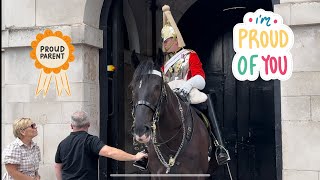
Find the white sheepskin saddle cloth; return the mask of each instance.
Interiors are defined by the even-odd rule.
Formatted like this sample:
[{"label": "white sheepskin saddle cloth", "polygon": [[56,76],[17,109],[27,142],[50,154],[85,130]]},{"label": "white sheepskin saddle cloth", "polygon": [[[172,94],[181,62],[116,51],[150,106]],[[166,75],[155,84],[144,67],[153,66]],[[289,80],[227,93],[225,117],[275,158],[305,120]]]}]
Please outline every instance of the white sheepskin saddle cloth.
[{"label": "white sheepskin saddle cloth", "polygon": [[[204,93],[200,91],[196,88],[192,88],[192,89],[189,94],[190,102],[192,104],[197,104],[205,102],[207,99],[207,95]],[[185,80],[175,80],[168,83],[168,84],[172,90],[178,89],[184,84]]]}]

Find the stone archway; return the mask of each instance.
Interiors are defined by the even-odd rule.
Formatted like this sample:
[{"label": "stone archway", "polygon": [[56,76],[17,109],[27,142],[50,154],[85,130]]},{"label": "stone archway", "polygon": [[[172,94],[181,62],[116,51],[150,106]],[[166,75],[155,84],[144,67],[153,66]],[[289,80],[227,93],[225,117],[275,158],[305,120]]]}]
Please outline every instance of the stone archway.
[{"label": "stone archway", "polygon": [[[159,0],[157,3],[159,7],[159,11],[161,11],[162,13],[161,7],[166,4],[170,6],[170,9],[173,16],[177,24],[181,18],[185,13],[197,0],[187,0],[189,1],[183,0],[177,0],[173,1],[165,0]],[[162,22],[162,20],[161,21],[158,22]],[[162,15],[161,18],[162,19]]]},{"label": "stone archway", "polygon": [[129,44],[129,48],[130,50],[133,49],[138,53],[140,53],[140,40],[137,26],[132,10],[128,0],[124,0],[123,5],[123,13],[125,22],[128,35]]},{"label": "stone archway", "polygon": [[100,18],[102,8],[104,1],[105,0],[86,0],[84,7],[83,22],[83,23],[93,27],[99,28]]},{"label": "stone archway", "polygon": [[[97,28],[99,28],[100,19],[101,15],[101,11],[103,7],[104,3],[108,8],[103,9],[106,11],[109,11],[111,4],[112,1],[108,2],[104,2],[104,0],[87,0],[85,3],[84,8],[83,23],[90,26]],[[129,3],[128,0],[124,0],[123,3],[123,14],[128,33],[129,43],[130,49],[134,49],[137,51],[135,52],[140,52],[139,34],[137,28],[136,21],[135,21],[133,13]]]}]

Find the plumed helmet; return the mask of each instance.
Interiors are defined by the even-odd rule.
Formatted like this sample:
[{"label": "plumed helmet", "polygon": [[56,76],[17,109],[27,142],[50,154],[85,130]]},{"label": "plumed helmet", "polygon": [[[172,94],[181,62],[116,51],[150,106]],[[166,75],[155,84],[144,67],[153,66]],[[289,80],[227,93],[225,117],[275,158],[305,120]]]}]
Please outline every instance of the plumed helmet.
[{"label": "plumed helmet", "polygon": [[172,38],[177,38],[178,42],[178,46],[180,47],[184,47],[185,45],[184,41],[180,32],[173,18],[171,13],[170,8],[168,5],[164,5],[162,8],[163,14],[163,27],[161,31],[161,36],[163,40],[164,41],[169,38],[174,37]]},{"label": "plumed helmet", "polygon": [[175,32],[173,27],[171,26],[169,25],[171,24],[167,24],[165,25],[164,25],[161,31],[161,36],[163,40],[164,41],[171,37],[176,38],[177,36],[176,32]]}]

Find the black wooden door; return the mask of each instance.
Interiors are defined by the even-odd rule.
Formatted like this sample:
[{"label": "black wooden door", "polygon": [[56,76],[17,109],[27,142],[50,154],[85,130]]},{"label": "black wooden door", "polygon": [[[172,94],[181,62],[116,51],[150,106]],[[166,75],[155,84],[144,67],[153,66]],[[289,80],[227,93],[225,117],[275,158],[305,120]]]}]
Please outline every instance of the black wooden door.
[{"label": "black wooden door", "polygon": [[[124,48],[123,31],[122,1],[105,1],[102,8],[100,22],[100,27],[103,31],[103,42],[104,48],[100,50],[99,71],[100,99],[100,138],[104,143],[117,148],[123,149],[124,145],[124,132],[123,134],[124,128],[124,95],[123,97],[124,91],[123,85],[124,77],[124,72],[123,49]],[[120,173],[124,173],[123,163],[109,158],[100,157],[99,162],[99,179],[103,180],[107,179],[111,179],[110,174]],[[113,65],[116,67],[116,71],[112,72],[108,72],[107,69],[108,65]]]},{"label": "black wooden door", "polygon": [[[279,82],[271,81],[266,82],[260,79],[253,82],[245,81],[241,82],[234,78],[231,67],[234,54],[232,34],[233,26],[237,23],[241,22],[245,13],[249,11],[255,11],[255,7],[266,5],[257,3],[250,5],[248,1],[237,1],[237,6],[232,5],[232,1],[227,1],[229,4],[217,3],[210,1],[197,1],[185,14],[179,22],[179,26],[185,40],[188,48],[194,49],[198,54],[203,64],[204,69],[206,73],[206,84],[205,93],[214,93],[213,100],[217,116],[226,146],[229,151],[231,156],[230,168],[234,180],[277,180],[281,179],[281,159],[281,151],[275,147],[281,145],[279,132],[280,116],[280,109]],[[230,180],[226,166],[220,166],[211,178],[215,180]],[[237,7],[247,7],[237,9],[227,10],[226,6]],[[260,8],[268,10],[265,6]]]},{"label": "black wooden door", "polygon": [[[134,149],[132,139],[131,128],[133,120],[131,114],[131,92],[128,86],[133,75],[134,70],[130,62],[131,51],[129,49],[129,43],[127,31],[123,15],[123,1],[104,1],[100,19],[100,27],[103,31],[103,42],[104,48],[100,51],[99,72],[100,76],[99,80],[100,88],[100,139],[108,145],[124,150],[129,153],[134,154],[143,149]],[[100,157],[99,164],[99,176],[100,180],[111,179],[126,179],[125,176],[117,177],[112,176],[115,174],[137,174],[141,173],[138,168],[132,166],[132,161],[126,162],[116,161],[110,158]],[[114,65],[116,69],[112,72],[108,72],[107,69],[108,65]],[[141,178],[138,177],[129,179],[147,179],[143,177]]]}]

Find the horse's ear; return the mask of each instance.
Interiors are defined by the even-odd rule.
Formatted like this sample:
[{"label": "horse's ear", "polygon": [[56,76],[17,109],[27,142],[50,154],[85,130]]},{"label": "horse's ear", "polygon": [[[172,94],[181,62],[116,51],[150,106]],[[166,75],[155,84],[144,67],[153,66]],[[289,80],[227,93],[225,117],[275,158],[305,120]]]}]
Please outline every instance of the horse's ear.
[{"label": "horse's ear", "polygon": [[134,49],[131,55],[131,62],[135,69],[139,64],[140,62]]},{"label": "horse's ear", "polygon": [[158,51],[157,56],[155,62],[156,67],[161,68],[163,65],[164,61],[164,57],[162,49],[159,48]]}]

